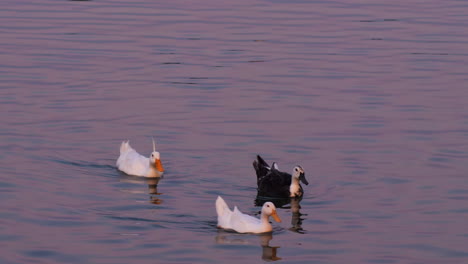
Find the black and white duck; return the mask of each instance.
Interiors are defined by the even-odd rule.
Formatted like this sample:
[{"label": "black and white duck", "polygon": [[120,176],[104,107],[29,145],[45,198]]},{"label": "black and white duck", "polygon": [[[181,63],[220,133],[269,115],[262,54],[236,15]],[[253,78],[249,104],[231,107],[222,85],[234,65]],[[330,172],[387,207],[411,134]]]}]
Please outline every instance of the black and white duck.
[{"label": "black and white duck", "polygon": [[292,175],[285,172],[279,171],[277,164],[273,162],[272,167],[267,163],[257,154],[257,159],[252,163],[257,175],[257,181],[258,191],[257,196],[266,197],[282,198],[295,197],[302,197],[304,193],[302,186],[300,185],[300,181],[308,186],[308,182],[305,177],[305,173],[302,167],[298,165],[293,168]]}]

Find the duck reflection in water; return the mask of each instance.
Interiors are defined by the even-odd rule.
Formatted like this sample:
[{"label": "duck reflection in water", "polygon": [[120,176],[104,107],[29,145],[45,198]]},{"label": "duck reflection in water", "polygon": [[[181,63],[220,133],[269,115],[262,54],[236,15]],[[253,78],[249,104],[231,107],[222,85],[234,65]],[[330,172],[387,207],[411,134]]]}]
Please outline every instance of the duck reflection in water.
[{"label": "duck reflection in water", "polygon": [[302,227],[302,222],[304,219],[300,217],[303,215],[300,211],[301,207],[299,201],[300,200],[296,198],[292,198],[290,203],[291,207],[292,216],[291,221],[291,228],[288,229],[291,230],[291,231],[303,234],[304,232],[303,228]]},{"label": "duck reflection in water", "polygon": [[[150,203],[156,204],[160,204],[164,201],[158,197],[163,193],[159,193],[157,188],[159,182],[162,177],[148,177],[146,178],[126,175],[122,173],[120,180],[120,182],[124,182],[125,183],[141,185],[145,183],[146,182],[148,186],[148,190]],[[137,190],[132,189],[128,189],[126,190],[127,192],[136,193],[144,193],[146,192],[141,189]]]},{"label": "duck reflection in water", "polygon": [[158,193],[157,186],[158,188],[158,184],[161,178],[159,177],[154,177],[152,178],[146,178],[148,185],[150,198],[150,202],[154,204],[160,204],[164,201],[160,199],[159,200],[159,196],[162,194],[160,193]]},{"label": "duck reflection in water", "polygon": [[[262,248],[262,253],[261,258],[265,261],[275,261],[283,259],[277,256],[277,251],[280,246],[270,246],[269,244],[273,237],[272,233],[272,232],[255,235],[253,234],[249,236],[257,236],[259,239],[260,245]],[[250,235],[229,232],[222,230],[218,230],[218,233],[215,239],[217,244],[230,245],[249,245],[252,243],[244,237],[248,236]]]}]

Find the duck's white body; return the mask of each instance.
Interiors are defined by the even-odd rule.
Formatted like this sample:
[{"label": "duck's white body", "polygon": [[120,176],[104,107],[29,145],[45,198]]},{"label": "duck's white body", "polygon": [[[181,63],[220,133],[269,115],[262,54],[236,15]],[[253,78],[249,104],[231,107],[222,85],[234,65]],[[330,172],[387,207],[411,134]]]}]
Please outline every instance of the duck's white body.
[{"label": "duck's white body", "polygon": [[263,233],[272,231],[272,227],[269,221],[269,216],[272,216],[277,222],[281,222],[281,221],[276,212],[275,206],[270,202],[265,203],[262,208],[262,211],[260,219],[241,213],[235,205],[233,212],[231,211],[225,201],[218,195],[216,202],[216,209],[218,217],[218,227],[224,229],[233,230],[240,233]]},{"label": "duck's white body", "polygon": [[163,175],[164,171],[160,159],[160,153],[155,151],[154,143],[153,146],[153,151],[150,158],[145,157],[141,155],[134,149],[130,146],[129,141],[123,141],[120,147],[120,155],[116,163],[118,169],[129,175],[148,177],[159,177]]}]

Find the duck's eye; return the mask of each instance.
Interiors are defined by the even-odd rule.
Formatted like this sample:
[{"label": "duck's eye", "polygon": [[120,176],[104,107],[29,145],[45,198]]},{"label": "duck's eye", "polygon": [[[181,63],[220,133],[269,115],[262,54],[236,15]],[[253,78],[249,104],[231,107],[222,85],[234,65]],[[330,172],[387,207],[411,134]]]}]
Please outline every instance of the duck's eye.
[{"label": "duck's eye", "polygon": [[267,205],[265,206],[269,207],[271,206]]},{"label": "duck's eye", "polygon": [[296,167],[295,169],[296,173],[298,170]]}]

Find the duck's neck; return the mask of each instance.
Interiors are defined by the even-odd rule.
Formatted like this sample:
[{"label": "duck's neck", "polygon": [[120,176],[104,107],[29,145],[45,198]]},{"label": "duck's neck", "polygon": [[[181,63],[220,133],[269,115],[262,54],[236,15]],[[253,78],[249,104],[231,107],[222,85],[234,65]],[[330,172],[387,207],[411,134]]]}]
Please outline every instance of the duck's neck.
[{"label": "duck's neck", "polygon": [[260,219],[263,225],[264,224],[270,224],[269,221],[269,216],[265,214],[262,212],[261,215]]},{"label": "duck's neck", "polygon": [[291,181],[290,190],[290,197],[300,196],[300,188],[299,179],[295,177],[292,177]]},{"label": "duck's neck", "polygon": [[272,231],[272,227],[269,221],[269,216],[263,213],[262,212],[260,219],[262,227],[262,232],[268,232]]},{"label": "duck's neck", "polygon": [[158,171],[154,165],[155,164],[150,163],[149,168],[147,173],[147,177],[159,177],[161,173],[161,172]]}]

